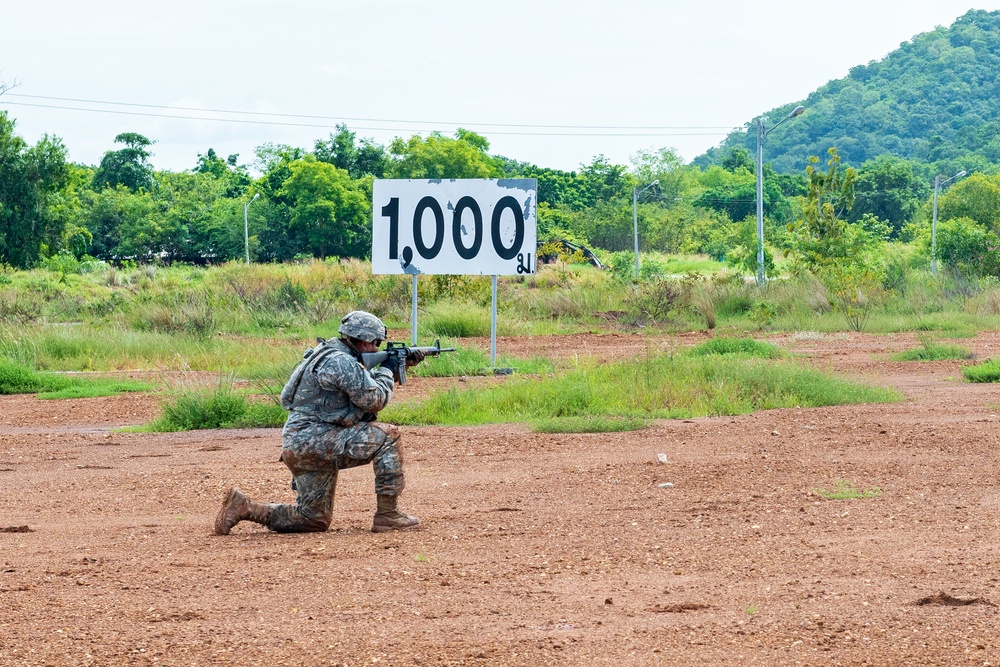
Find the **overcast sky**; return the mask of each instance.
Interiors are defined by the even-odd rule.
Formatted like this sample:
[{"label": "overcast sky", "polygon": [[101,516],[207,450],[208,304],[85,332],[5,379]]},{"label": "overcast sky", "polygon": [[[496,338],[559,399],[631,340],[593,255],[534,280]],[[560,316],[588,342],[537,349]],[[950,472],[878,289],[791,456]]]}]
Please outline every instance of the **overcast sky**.
[{"label": "overcast sky", "polygon": [[120,132],[138,132],[154,140],[152,164],[159,169],[189,170],[210,146],[223,156],[239,152],[241,163],[252,163],[254,147],[269,141],[312,149],[315,139],[327,138],[338,122],[380,143],[435,130],[452,135],[458,126],[475,130],[490,139],[491,152],[553,168],[576,169],[599,153],[622,165],[639,149],[676,148],[686,162],[720,142],[729,130],[772,108],[799,100],[827,81],[845,76],[852,66],[880,59],[917,34],[948,25],[970,9],[1000,10],[1000,1],[919,0],[760,3],[749,0],[620,0],[616,2],[527,0],[482,3],[474,0],[172,0],[163,3],[134,0],[0,0],[0,80],[18,85],[0,98],[0,107],[17,121],[17,132],[32,144],[45,132],[63,138],[73,161],[96,165]]}]

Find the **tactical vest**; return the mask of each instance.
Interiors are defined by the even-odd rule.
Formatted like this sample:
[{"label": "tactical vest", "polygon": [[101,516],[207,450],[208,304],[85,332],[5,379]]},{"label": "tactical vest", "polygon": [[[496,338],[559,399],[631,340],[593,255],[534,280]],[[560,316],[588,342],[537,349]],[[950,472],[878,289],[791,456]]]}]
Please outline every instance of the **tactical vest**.
[{"label": "tactical vest", "polygon": [[281,404],[285,409],[298,411],[339,426],[349,427],[365,420],[368,413],[353,404],[344,392],[337,390],[328,390],[321,387],[316,376],[316,371],[320,364],[332,356],[343,355],[350,358],[350,363],[358,363],[348,347],[339,341],[324,341],[305,353],[303,361],[296,367],[281,393]]}]

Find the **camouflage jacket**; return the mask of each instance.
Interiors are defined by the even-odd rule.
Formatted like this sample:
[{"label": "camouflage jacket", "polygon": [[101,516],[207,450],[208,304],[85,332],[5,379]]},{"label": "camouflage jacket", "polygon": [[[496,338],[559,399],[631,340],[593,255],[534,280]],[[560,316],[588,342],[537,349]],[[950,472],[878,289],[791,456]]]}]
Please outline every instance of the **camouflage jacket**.
[{"label": "camouflage jacket", "polygon": [[362,421],[370,420],[390,402],[392,396],[393,379],[391,371],[379,367],[369,371],[362,365],[358,354],[346,344],[338,340],[329,340],[313,348],[293,374],[282,394],[283,401],[293,414],[298,413],[339,426],[350,427]]}]

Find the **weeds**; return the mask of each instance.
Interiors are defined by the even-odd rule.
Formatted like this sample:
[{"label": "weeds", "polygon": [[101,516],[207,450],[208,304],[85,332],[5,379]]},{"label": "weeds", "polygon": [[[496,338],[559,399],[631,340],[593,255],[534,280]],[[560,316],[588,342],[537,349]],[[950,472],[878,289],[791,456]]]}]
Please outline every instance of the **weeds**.
[{"label": "weeds", "polygon": [[781,352],[775,345],[765,342],[757,341],[751,338],[714,338],[689,349],[687,354],[691,356],[718,355],[739,355],[767,359],[772,359],[780,356]]},{"label": "weeds", "polygon": [[930,336],[919,336],[920,347],[905,351],[894,356],[895,359],[902,361],[930,361],[956,359],[970,359],[975,356],[969,349],[960,346],[939,344]]},{"label": "weeds", "polygon": [[963,366],[961,370],[962,374],[969,382],[980,383],[991,383],[1000,382],[1000,358],[991,358],[978,365],[967,366]]},{"label": "weeds", "polygon": [[203,429],[264,427],[282,426],[287,416],[286,411],[271,401],[261,402],[252,400],[234,388],[234,377],[221,377],[216,387],[200,389],[175,391],[163,404],[163,412],[158,419],[141,429],[156,432],[170,432]]},{"label": "weeds", "polygon": [[834,488],[830,490],[819,488],[813,489],[812,494],[830,500],[846,500],[878,497],[882,491],[878,488],[862,489],[858,487],[853,483],[843,479],[838,479],[835,483]]},{"label": "weeds", "polygon": [[648,428],[652,420],[634,418],[581,416],[577,417],[553,418],[537,420],[531,423],[532,431],[538,433],[597,433],[633,431]]},{"label": "weeds", "polygon": [[0,359],[0,394],[38,394],[39,398],[48,399],[85,398],[117,395],[124,392],[136,392],[149,391],[155,388],[151,384],[137,381],[112,378],[85,378],[68,376],[60,374],[36,371],[16,362],[6,359]]}]

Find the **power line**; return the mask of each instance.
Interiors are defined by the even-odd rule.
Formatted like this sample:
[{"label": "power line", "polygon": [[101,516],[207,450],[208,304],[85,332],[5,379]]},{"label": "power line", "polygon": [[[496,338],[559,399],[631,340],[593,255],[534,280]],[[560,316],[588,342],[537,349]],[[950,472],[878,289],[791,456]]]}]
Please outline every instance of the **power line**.
[{"label": "power line", "polygon": [[[9,93],[5,95],[9,97],[116,106],[237,115],[322,120],[379,123],[392,123],[408,125],[435,125],[538,129],[577,130],[620,130],[625,132],[608,133],[518,132],[492,132],[496,134],[539,136],[716,136],[724,132],[679,132],[683,130],[725,130],[725,134],[736,128],[726,126],[613,126],[591,125],[556,125],[501,123],[462,123],[447,121],[434,121],[346,117],[245,111],[172,106],[35,95]],[[203,120],[306,127],[329,127],[324,125],[256,120],[241,120],[183,116],[174,114],[153,114],[134,111],[120,111],[59,105],[35,104],[24,102],[12,102],[4,100],[0,103],[22,106],[67,110],[192,120]],[[357,128],[372,131],[414,131],[407,128],[381,127],[361,127]]]}]

